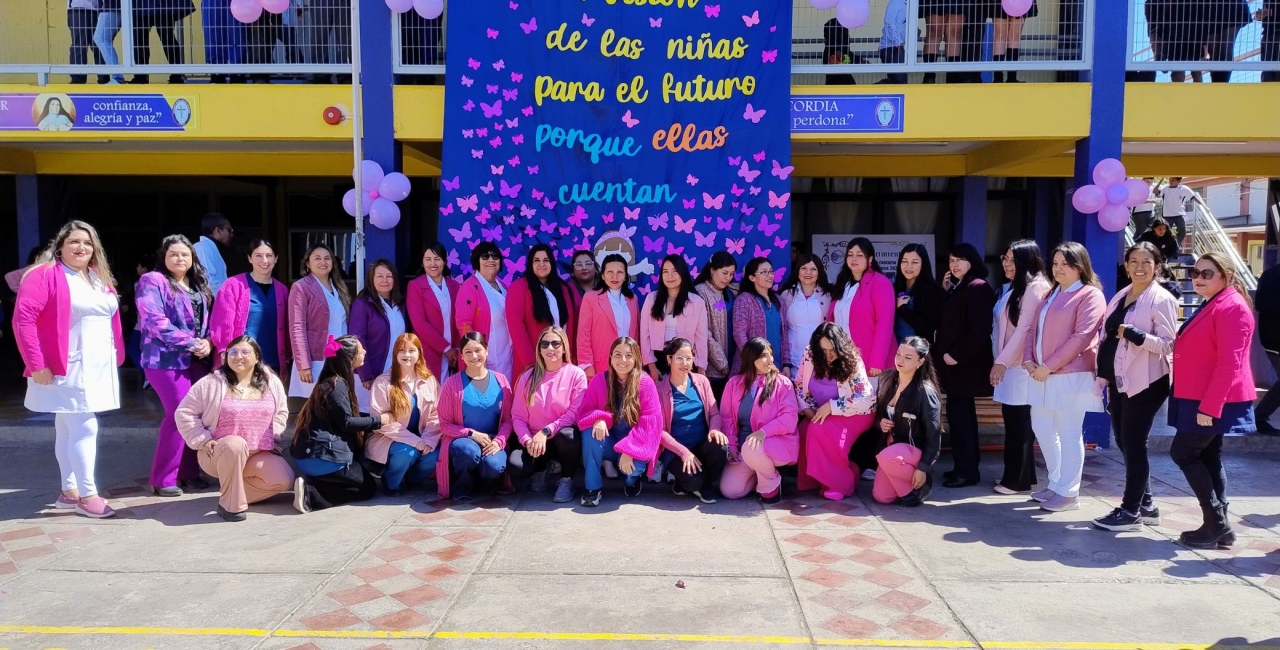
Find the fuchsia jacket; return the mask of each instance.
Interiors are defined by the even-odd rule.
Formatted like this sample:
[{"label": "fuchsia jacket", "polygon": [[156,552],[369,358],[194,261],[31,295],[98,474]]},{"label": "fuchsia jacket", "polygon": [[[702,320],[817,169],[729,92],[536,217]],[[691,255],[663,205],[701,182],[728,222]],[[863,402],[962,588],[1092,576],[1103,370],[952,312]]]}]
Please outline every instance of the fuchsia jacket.
[{"label": "fuchsia jacket", "polygon": [[[798,457],[799,451],[798,415],[799,409],[795,387],[786,376],[778,373],[773,394],[762,404],[753,405],[750,418],[752,431],[763,431],[767,437],[781,441],[787,451],[786,456],[792,463]],[[729,380],[724,390],[720,404],[721,419],[731,452],[737,453],[739,449],[738,432],[738,411],[745,394],[743,375],[737,375]],[[763,390],[764,376],[756,379],[757,395]]]},{"label": "fuchsia jacket", "polygon": [[324,350],[329,334],[329,307],[322,287],[317,279],[309,273],[293,285],[289,291],[288,311],[290,340],[295,364],[299,370],[310,370],[312,361],[324,360]]},{"label": "fuchsia jacket", "polygon": [[[1053,374],[1067,374],[1083,372],[1096,372],[1096,362],[1099,343],[1098,333],[1102,326],[1107,303],[1101,291],[1090,285],[1085,285],[1073,292],[1060,291],[1049,305],[1049,298],[1054,295],[1052,289],[1035,314],[1020,315],[1020,319],[1029,316],[1031,320],[1026,336],[1024,362],[1035,361],[1036,337],[1041,336],[1041,345],[1045,358],[1042,364],[1048,367]],[[1047,309],[1042,334],[1039,334],[1039,316]]]},{"label": "fuchsia jacket", "polygon": [[[638,396],[640,409],[639,418],[625,438],[616,443],[614,449],[621,454],[626,454],[634,459],[648,462],[647,476],[654,477],[663,435],[663,417],[656,386],[649,376],[637,367],[635,371],[640,373]],[[608,390],[609,372],[599,372],[590,382],[579,412],[578,426],[584,436],[592,435],[591,430],[597,422],[603,422],[606,427],[612,427],[615,415],[609,405]]]},{"label": "fuchsia jacket", "polygon": [[[396,418],[367,437],[364,450],[365,456],[380,463],[386,463],[392,443],[399,442],[418,449],[420,441],[432,450],[439,446],[442,436],[437,407],[441,387],[435,376],[417,380],[415,391],[419,413],[419,434],[414,434],[408,427],[413,409],[406,410],[402,417]],[[370,416],[380,418],[383,412],[391,413],[390,393],[391,383],[391,373],[384,373],[375,379],[370,390]]]},{"label": "fuchsia jacket", "polygon": [[[618,337],[617,324],[609,300],[607,291],[591,291],[583,296],[578,322],[578,362],[581,367],[593,366],[598,374],[608,369],[610,349]],[[633,297],[627,300],[631,321],[628,336],[639,341],[639,313],[637,300]]]},{"label": "fuchsia jacket", "polygon": [[[679,458],[685,457],[690,451],[676,440],[670,433],[674,414],[673,388],[669,375],[657,385],[657,389],[662,411],[663,429],[661,447],[673,452]],[[724,432],[722,420],[712,388],[707,377],[698,373],[690,373],[689,380],[700,397],[708,430]]]},{"label": "fuchsia jacket", "polygon": [[[684,338],[693,343],[696,368],[703,370],[707,369],[708,343],[708,313],[705,301],[696,293],[691,290],[681,315],[674,318],[676,328],[675,337]],[[651,314],[657,295],[655,291],[646,297],[639,313],[641,321],[639,342],[641,347],[644,365],[655,363],[657,356],[661,354],[666,342],[665,320],[654,320]]]},{"label": "fuchsia jacket", "polygon": [[545,374],[539,386],[535,389],[533,403],[529,403],[529,394],[531,371],[523,372],[516,384],[512,412],[513,428],[521,444],[526,446],[535,434],[544,429],[550,429],[546,437],[553,438],[564,428],[576,426],[583,397],[587,389],[587,379],[581,368],[567,363],[560,370]]},{"label": "fuchsia jacket", "polygon": [[[1138,297],[1131,310],[1125,316],[1123,321],[1146,334],[1142,346],[1136,346],[1123,337],[1119,341],[1114,362],[1118,391],[1132,398],[1171,372],[1171,355],[1176,335],[1178,302],[1171,294],[1157,283],[1153,283]],[[1122,307],[1132,288],[1128,286],[1114,296],[1106,311],[1103,322],[1113,314],[1115,310]],[[1099,331],[1099,346],[1103,337],[1107,336],[1105,326]]]},{"label": "fuchsia jacket", "polygon": [[[221,354],[235,338],[246,333],[250,303],[251,275],[246,273],[229,277],[219,290],[210,317],[210,337],[214,346],[213,363],[214,368],[221,366]],[[290,344],[288,321],[288,289],[280,282],[273,279],[276,302],[278,349],[281,372],[287,374]]]},{"label": "fuchsia jacket", "polygon": [[[61,264],[49,263],[32,268],[22,281],[17,296],[13,324],[17,345],[25,365],[24,376],[29,377],[35,372],[47,368],[54,376],[65,376],[67,372],[71,310],[69,286]],[[118,308],[112,322],[118,366],[124,362],[125,350]],[[109,285],[106,289],[113,294],[117,293]]]},{"label": "fuchsia jacket", "polygon": [[[544,329],[552,324],[538,322],[534,317],[532,300],[528,282],[522,278],[514,282],[510,285],[506,300],[507,320],[513,348],[514,372],[517,377],[535,363],[539,339]],[[576,338],[576,324],[577,316],[571,291],[567,285],[562,285],[562,293],[556,299],[566,308],[567,320],[560,325],[569,335],[570,352],[572,360]]]},{"label": "fuchsia jacket", "polygon": [[[427,366],[435,373],[441,368],[445,354],[449,349],[456,347],[460,337],[455,318],[460,290],[459,282],[451,278],[445,278],[445,285],[451,298],[449,323],[445,323],[439,302],[434,292],[428,284],[431,280],[424,274],[407,284],[406,308],[411,326],[411,331],[418,336],[422,344]],[[449,327],[450,337],[447,342],[443,334]]]},{"label": "fuchsia jacket", "polygon": [[[436,473],[438,488],[438,495],[442,498],[449,498],[450,491],[449,447],[452,440],[470,436],[471,430],[463,425],[462,403],[464,387],[463,383],[464,371],[447,378],[441,390],[438,412],[441,432],[440,451],[438,456]],[[504,449],[513,430],[512,419],[513,391],[506,377],[500,373],[491,371],[492,379],[497,381],[502,391],[501,412],[498,432],[482,432],[492,436],[495,442]]]},{"label": "fuchsia jacket", "polygon": [[1173,347],[1173,397],[1200,401],[1199,412],[1215,418],[1222,417],[1223,405],[1227,403],[1252,402],[1256,396],[1249,354],[1254,330],[1256,325],[1252,309],[1235,288],[1229,286],[1207,303],[1191,320],[1185,323]]},{"label": "fuchsia jacket", "polygon": [[[896,303],[892,282],[884,275],[869,268],[863,275],[850,308],[850,322],[835,323],[844,327],[859,350],[868,369],[888,370],[893,368],[897,344],[894,328],[896,313]],[[834,323],[836,300],[833,296],[827,320]]]},{"label": "fuchsia jacket", "polygon": [[[492,317],[488,297],[480,283],[484,281],[478,273],[464,281],[461,285],[454,304],[454,321],[460,336],[475,331],[480,332],[488,339],[491,333]],[[496,280],[505,290],[510,288],[500,280]],[[508,331],[510,332],[512,318],[508,314]]]}]

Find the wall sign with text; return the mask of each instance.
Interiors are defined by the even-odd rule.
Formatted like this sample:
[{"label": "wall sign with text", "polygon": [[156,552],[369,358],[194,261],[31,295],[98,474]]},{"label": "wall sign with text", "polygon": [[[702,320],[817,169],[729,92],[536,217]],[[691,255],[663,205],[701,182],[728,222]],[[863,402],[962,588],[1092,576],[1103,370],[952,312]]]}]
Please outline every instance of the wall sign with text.
[{"label": "wall sign with text", "polygon": [[160,94],[116,94],[43,93],[39,94],[0,94],[0,131],[42,131],[46,132],[91,131],[156,132],[172,131],[183,132],[193,128],[196,114],[194,99],[189,97],[170,97]]},{"label": "wall sign with text", "polygon": [[791,99],[791,130],[795,133],[904,133],[904,94],[892,95],[856,95],[796,96]]}]

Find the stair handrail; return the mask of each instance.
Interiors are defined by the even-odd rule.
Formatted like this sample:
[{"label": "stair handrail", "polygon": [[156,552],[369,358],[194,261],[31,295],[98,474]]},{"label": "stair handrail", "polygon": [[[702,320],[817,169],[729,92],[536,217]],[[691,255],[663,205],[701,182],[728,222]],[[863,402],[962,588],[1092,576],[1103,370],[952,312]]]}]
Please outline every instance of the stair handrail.
[{"label": "stair handrail", "polygon": [[1196,191],[1195,200],[1191,200],[1192,214],[1192,222],[1187,224],[1192,239],[1192,253],[1197,259],[1206,253],[1216,251],[1227,256],[1235,268],[1236,273],[1242,280],[1249,292],[1257,289],[1257,279],[1249,266],[1212,212],[1204,202],[1200,194]]}]

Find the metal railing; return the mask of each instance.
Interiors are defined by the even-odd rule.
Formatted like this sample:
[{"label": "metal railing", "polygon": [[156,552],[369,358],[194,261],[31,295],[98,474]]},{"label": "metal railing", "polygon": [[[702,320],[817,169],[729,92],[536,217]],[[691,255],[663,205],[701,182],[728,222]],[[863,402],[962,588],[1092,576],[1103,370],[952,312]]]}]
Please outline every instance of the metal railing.
[{"label": "metal railing", "polygon": [[1189,76],[1195,81],[1232,82],[1257,82],[1268,72],[1267,81],[1280,75],[1280,7],[1272,0],[1127,0],[1131,5],[1129,23],[1131,50],[1128,69],[1135,72],[1168,74],[1171,81],[1182,82]]},{"label": "metal railing", "polygon": [[1196,259],[1209,252],[1218,252],[1227,256],[1235,268],[1237,276],[1241,278],[1249,291],[1256,291],[1257,281],[1248,263],[1239,252],[1231,238],[1227,235],[1216,218],[1197,193],[1196,200],[1190,202],[1193,211],[1187,216],[1187,233],[1191,242],[1191,252]]}]

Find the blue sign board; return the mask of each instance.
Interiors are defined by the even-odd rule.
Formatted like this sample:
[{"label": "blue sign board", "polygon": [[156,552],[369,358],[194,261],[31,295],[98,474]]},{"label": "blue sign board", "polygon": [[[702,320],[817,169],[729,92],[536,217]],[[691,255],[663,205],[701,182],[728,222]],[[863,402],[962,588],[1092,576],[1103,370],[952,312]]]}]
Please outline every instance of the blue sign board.
[{"label": "blue sign board", "polygon": [[904,129],[904,95],[854,95],[796,96],[791,98],[791,129],[793,133],[902,133]]}]

